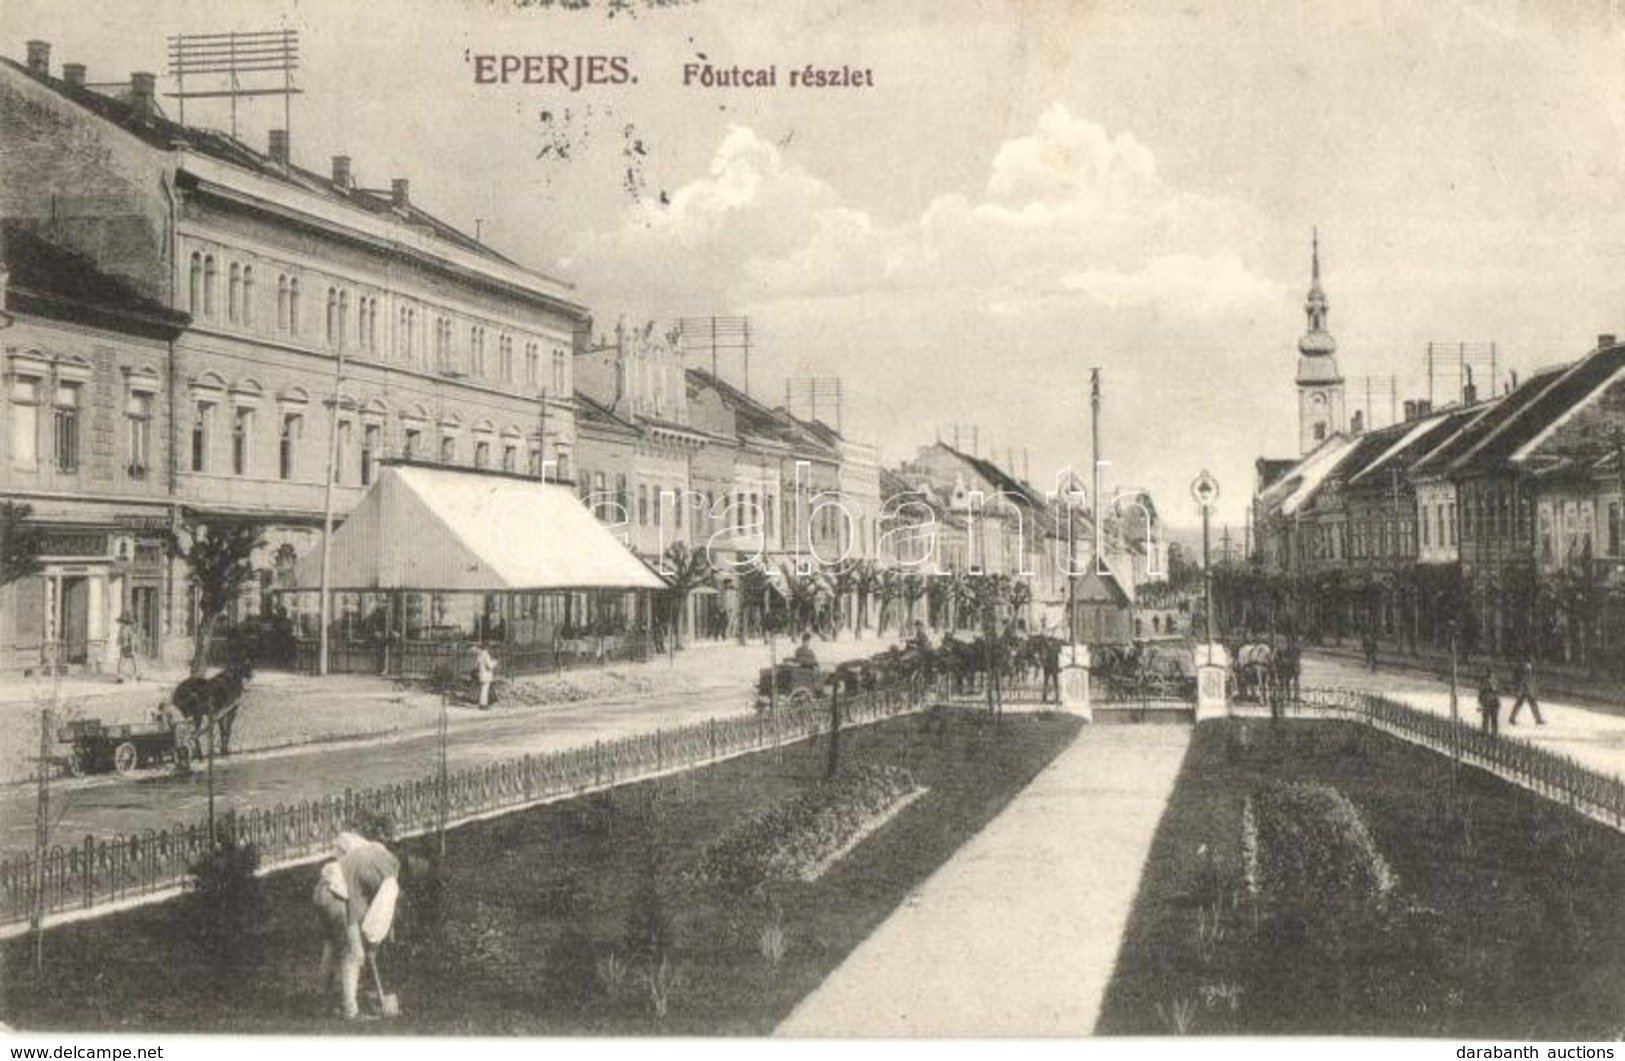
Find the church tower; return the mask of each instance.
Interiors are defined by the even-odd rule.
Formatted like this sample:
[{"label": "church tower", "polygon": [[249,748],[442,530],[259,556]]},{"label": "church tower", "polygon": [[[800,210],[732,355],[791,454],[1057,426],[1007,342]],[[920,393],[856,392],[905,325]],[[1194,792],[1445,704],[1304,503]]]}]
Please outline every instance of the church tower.
[{"label": "church tower", "polygon": [[1300,353],[1296,381],[1299,397],[1300,452],[1306,454],[1318,447],[1327,437],[1345,430],[1344,385],[1335,357],[1337,345],[1334,338],[1326,329],[1328,302],[1320,284],[1320,268],[1318,256],[1318,231],[1312,239],[1312,282],[1305,306],[1308,328],[1297,344]]}]

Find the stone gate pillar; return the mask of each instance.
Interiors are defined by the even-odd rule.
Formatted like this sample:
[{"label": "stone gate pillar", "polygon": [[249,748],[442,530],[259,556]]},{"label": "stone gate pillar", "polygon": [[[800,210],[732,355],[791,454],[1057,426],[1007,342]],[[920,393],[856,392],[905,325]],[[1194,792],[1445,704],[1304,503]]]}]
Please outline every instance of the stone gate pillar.
[{"label": "stone gate pillar", "polygon": [[1084,645],[1078,645],[1074,659],[1072,648],[1063,650],[1063,662],[1059,685],[1060,704],[1063,710],[1080,715],[1087,721],[1092,721],[1092,712],[1090,692],[1089,649]]},{"label": "stone gate pillar", "polygon": [[1197,679],[1196,722],[1230,716],[1230,706],[1228,692],[1228,680],[1230,669],[1228,654],[1223,645],[1211,642],[1197,645],[1194,650]]}]

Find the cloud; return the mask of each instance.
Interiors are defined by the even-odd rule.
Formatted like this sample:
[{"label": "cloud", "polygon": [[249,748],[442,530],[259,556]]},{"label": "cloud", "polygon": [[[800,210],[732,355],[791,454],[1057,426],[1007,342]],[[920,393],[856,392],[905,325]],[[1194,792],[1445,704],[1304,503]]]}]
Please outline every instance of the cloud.
[{"label": "cloud", "polygon": [[1064,288],[1086,294],[1102,305],[1111,308],[1166,302],[1209,312],[1222,312],[1236,307],[1278,298],[1284,293],[1277,286],[1255,277],[1235,255],[1206,256],[1179,254],[1157,258],[1141,269],[1130,273],[1095,270],[1087,270],[1065,276],[1061,282]]},{"label": "cloud", "polygon": [[1009,306],[1023,297],[1086,298],[1101,306],[1163,304],[1170,312],[1223,312],[1271,289],[1250,273],[1235,248],[1253,226],[1251,212],[1238,202],[1170,189],[1160,177],[1152,150],[1128,131],[1115,133],[1057,104],[1041,113],[1030,132],[1005,141],[994,151],[982,195],[945,193],[929,202],[916,219],[884,225],[750,129],[733,125],[717,148],[706,174],[671,193],[668,202],[642,201],[626,213],[614,231],[586,236],[563,266],[612,299],[662,307],[761,304],[788,298],[839,298],[861,292],[955,292],[983,306]]}]

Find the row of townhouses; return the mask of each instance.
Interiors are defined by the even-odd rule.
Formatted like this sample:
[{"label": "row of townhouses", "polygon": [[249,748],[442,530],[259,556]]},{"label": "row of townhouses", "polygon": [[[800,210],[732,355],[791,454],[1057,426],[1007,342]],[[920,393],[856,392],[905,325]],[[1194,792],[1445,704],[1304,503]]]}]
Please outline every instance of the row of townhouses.
[{"label": "row of townhouses", "polygon": [[1604,334],[1586,356],[1507,381],[1496,394],[1480,396],[1469,382],[1457,402],[1436,410],[1429,401],[1405,401],[1403,420],[1377,430],[1343,423],[1341,416],[1343,382],[1328,332],[1317,264],[1309,305],[1310,328],[1300,343],[1299,387],[1303,456],[1292,461],[1259,460],[1253,515],[1258,569],[1275,580],[1275,594],[1290,600],[1302,631],[1335,638],[1366,630],[1406,646],[1457,644],[1468,651],[1581,663],[1616,650],[1625,634],[1625,556],[1621,521],[1621,441],[1625,428],[1625,345]]},{"label": "row of townhouses", "polygon": [[[174,663],[190,655],[195,612],[186,572],[167,547],[183,520],[245,520],[263,529],[259,587],[244,596],[237,619],[298,598],[297,570],[318,545],[329,508],[340,524],[390,463],[426,463],[496,475],[546,477],[572,486],[605,526],[658,571],[674,547],[706,551],[719,575],[691,596],[680,622],[694,634],[737,635],[746,619],[742,572],[753,563],[769,575],[849,559],[944,573],[982,570],[1026,577],[1034,602],[1061,601],[1069,590],[1060,560],[1074,550],[1093,557],[1094,527],[987,461],[936,445],[892,473],[882,469],[876,448],[762,402],[720,377],[684,364],[677,335],[623,322],[595,337],[592,314],[566,283],[522,266],[421,208],[405,177],[370,186],[343,155],[321,173],[295,163],[286,131],[273,130],[263,152],[222,133],[185,126],[165,117],[150,73],[110,86],[70,63],[53,72],[48,44],[30,41],[26,64],[0,59],[0,212],[4,217],[0,493],[39,541],[30,570],[0,586],[0,670],[36,668],[47,657],[86,669],[112,668],[119,622],[131,622],[142,654]],[[1080,595],[1119,610],[1158,563],[1125,527],[1150,531],[1155,511],[1142,505],[1137,516],[1106,518],[1109,560]],[[341,624],[367,612],[359,598],[336,608]]]}]

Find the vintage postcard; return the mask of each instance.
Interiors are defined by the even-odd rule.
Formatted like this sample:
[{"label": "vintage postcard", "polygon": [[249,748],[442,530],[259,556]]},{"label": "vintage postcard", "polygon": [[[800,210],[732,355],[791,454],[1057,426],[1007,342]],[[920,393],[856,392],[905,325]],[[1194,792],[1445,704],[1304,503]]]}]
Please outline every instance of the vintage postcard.
[{"label": "vintage postcard", "polygon": [[915,1040],[1230,1037],[1264,1049],[1306,1036],[1428,1040],[1466,1057],[1601,1057],[1625,1029],[1625,10],[1618,1],[613,0],[9,0],[0,25],[0,1021],[23,1038],[138,1048],[195,1032],[336,1050],[354,1038]]}]

